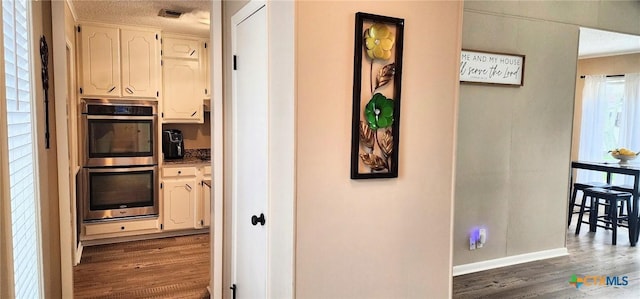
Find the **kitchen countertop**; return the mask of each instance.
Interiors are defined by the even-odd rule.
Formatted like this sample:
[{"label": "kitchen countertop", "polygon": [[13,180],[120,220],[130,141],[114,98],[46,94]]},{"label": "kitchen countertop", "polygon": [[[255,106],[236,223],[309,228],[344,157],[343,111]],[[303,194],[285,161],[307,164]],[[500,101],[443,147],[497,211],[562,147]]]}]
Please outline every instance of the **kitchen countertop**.
[{"label": "kitchen countertop", "polygon": [[201,165],[207,165],[211,163],[210,149],[185,149],[184,157],[181,159],[165,159],[162,163],[166,166],[173,166],[194,165],[198,166]]},{"label": "kitchen countertop", "polygon": [[191,165],[209,165],[211,162],[211,160],[197,157],[186,157],[182,159],[178,159],[164,160],[163,163],[164,166],[170,166]]}]

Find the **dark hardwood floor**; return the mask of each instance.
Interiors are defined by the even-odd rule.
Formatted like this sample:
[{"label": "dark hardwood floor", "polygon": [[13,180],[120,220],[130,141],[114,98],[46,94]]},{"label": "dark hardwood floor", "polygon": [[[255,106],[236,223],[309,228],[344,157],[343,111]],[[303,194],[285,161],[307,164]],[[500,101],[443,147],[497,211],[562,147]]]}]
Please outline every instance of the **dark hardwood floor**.
[{"label": "dark hardwood floor", "polygon": [[[594,233],[589,232],[588,225],[583,225],[579,236],[574,235],[576,218],[567,231],[567,247],[570,255],[551,259],[533,262],[454,277],[453,282],[453,298],[640,298],[640,247],[630,247],[627,229],[618,230],[617,246],[611,245],[611,231],[605,231],[601,229]],[[587,275],[604,276],[628,276],[628,286],[592,286],[583,285],[577,289],[568,283],[573,274],[579,277]]]},{"label": "dark hardwood floor", "polygon": [[[589,233],[586,225],[579,236],[574,236],[575,224],[567,230],[567,247],[571,255],[459,276],[453,278],[453,298],[640,298],[640,247],[630,247],[626,229],[621,229],[618,234],[617,246],[611,246],[611,232],[600,230],[596,233]],[[208,298],[207,287],[209,279],[209,234],[196,235],[95,246],[85,248],[81,263],[74,268],[74,290],[76,298]],[[580,276],[588,275],[628,277],[628,286],[590,286],[584,285],[577,289],[568,283],[573,274]]]},{"label": "dark hardwood floor", "polygon": [[209,243],[209,234],[194,235],[94,246],[84,248],[81,263],[74,268],[74,298],[209,298],[207,288],[209,281],[210,250]]}]

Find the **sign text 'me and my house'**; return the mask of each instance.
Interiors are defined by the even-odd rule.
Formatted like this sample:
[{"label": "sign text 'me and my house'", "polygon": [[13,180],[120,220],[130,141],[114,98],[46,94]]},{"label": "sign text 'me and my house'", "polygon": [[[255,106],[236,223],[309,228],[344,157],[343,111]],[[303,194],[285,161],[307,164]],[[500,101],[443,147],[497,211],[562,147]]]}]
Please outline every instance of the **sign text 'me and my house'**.
[{"label": "sign text 'me and my house'", "polygon": [[518,55],[498,54],[463,50],[461,53],[460,72],[460,81],[465,82],[488,83],[514,85],[522,85],[522,77],[524,66],[524,56]]}]

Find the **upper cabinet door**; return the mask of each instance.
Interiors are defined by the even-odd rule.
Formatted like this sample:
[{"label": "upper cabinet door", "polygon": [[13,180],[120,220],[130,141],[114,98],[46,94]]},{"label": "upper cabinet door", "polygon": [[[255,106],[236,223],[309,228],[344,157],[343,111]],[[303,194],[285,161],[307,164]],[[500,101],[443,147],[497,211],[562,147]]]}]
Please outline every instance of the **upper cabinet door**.
[{"label": "upper cabinet door", "polygon": [[122,97],[132,97],[157,98],[159,90],[159,68],[160,64],[159,41],[159,33],[151,31],[140,31],[121,29],[121,36],[122,74]]},{"label": "upper cabinet door", "polygon": [[118,28],[87,25],[82,25],[80,31],[82,63],[82,78],[81,86],[83,96],[121,96],[120,54],[119,53],[119,32]]},{"label": "upper cabinet door", "polygon": [[164,90],[163,103],[163,122],[189,122],[204,123],[203,113],[202,79],[199,61],[180,59],[163,59],[163,86]]},{"label": "upper cabinet door", "polygon": [[201,41],[196,39],[177,38],[173,38],[165,37],[163,40],[163,51],[162,55],[166,58],[176,58],[191,59],[198,60],[200,56],[201,46]]},{"label": "upper cabinet door", "polygon": [[204,98],[206,99],[210,99],[211,97],[211,66],[210,68],[211,61],[209,45],[209,41],[205,41],[204,43],[204,47],[201,60],[204,64],[200,67],[203,69],[204,73],[204,93],[205,91]]}]

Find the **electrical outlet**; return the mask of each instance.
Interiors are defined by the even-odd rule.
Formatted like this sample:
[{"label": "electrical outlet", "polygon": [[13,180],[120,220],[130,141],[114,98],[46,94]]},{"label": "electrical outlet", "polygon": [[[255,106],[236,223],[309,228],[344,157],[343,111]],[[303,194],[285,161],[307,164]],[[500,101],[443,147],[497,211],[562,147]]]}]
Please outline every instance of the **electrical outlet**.
[{"label": "electrical outlet", "polygon": [[472,250],[475,250],[476,248],[476,241],[475,236],[471,236],[469,239],[470,244],[470,248],[468,249]]}]

